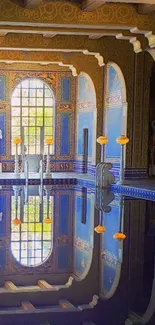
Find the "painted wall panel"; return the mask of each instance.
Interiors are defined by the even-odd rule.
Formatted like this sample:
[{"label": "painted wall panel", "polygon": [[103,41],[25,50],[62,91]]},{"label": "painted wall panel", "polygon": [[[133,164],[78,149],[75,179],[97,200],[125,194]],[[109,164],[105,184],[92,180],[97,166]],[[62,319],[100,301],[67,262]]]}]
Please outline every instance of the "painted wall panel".
[{"label": "painted wall panel", "polygon": [[118,75],[115,69],[113,68],[115,67],[110,66],[108,70],[108,90],[109,96],[113,96],[113,94],[117,92],[121,92],[121,83]]},{"label": "painted wall panel", "polygon": [[64,113],[66,114],[61,114],[61,133],[60,138],[61,136],[60,141],[60,153],[62,156],[65,155],[69,155],[70,153],[70,114]]},{"label": "painted wall panel", "polygon": [[61,195],[59,198],[59,234],[67,235],[68,233],[68,223],[70,219],[69,216],[70,218],[69,201],[69,195]]},{"label": "painted wall panel", "polygon": [[102,286],[104,288],[104,292],[106,292],[110,291],[111,287],[112,287],[113,283],[116,273],[116,272],[115,268],[113,268],[109,265],[105,263],[104,266],[104,271],[102,281],[103,281]]},{"label": "painted wall panel", "polygon": [[75,268],[76,272],[77,272],[81,274],[83,273],[87,265],[90,264],[90,256],[89,252],[85,251],[81,251],[76,248],[75,251]]},{"label": "painted wall panel", "polygon": [[0,220],[0,237],[3,237],[5,235],[6,231],[6,196],[4,195],[0,195],[0,215],[2,212],[2,216],[0,218],[1,222]]},{"label": "painted wall panel", "polygon": [[93,107],[96,108],[96,97],[94,89],[94,86],[92,81],[89,77],[88,75],[81,73],[78,80],[78,101],[80,101],[80,107],[87,108]]},{"label": "painted wall panel", "polygon": [[61,100],[65,102],[70,102],[71,98],[71,78],[63,77],[61,79],[61,87],[62,91],[61,96]]}]

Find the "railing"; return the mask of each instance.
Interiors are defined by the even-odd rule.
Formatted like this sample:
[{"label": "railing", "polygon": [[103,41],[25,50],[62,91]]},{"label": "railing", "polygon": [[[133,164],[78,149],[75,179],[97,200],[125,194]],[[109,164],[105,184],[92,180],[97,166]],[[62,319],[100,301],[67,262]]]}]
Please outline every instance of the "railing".
[{"label": "railing", "polygon": [[44,161],[40,160],[40,164],[39,173],[40,179],[40,183],[43,184],[43,162]]},{"label": "railing", "polygon": [[29,161],[25,160],[24,167],[25,182],[24,192],[25,200],[24,198],[25,203],[24,201],[25,204],[28,203],[28,185],[29,173],[29,169],[28,162]]},{"label": "railing", "polygon": [[24,172],[26,183],[26,185],[28,185],[29,171],[28,161],[26,160],[24,165],[25,169],[24,167]]}]

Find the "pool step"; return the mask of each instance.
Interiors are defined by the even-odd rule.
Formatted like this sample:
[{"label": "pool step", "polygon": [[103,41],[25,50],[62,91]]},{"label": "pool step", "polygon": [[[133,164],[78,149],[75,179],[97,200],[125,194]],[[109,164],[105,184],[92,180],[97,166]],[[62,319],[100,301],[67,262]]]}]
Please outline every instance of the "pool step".
[{"label": "pool step", "polygon": [[11,281],[6,281],[4,285],[4,287],[0,287],[0,295],[5,293],[6,294],[9,292],[16,292],[14,293],[21,292],[25,293],[29,292],[50,291],[58,291],[61,289],[65,289],[69,288],[72,284],[73,280],[73,277],[70,277],[66,284],[62,285],[52,285],[46,281],[41,279],[42,280],[38,280],[37,285],[23,286],[17,286]]},{"label": "pool step", "polygon": [[74,305],[69,301],[65,299],[60,299],[58,305],[38,306],[33,305],[30,301],[21,301],[20,305],[17,307],[11,307],[13,306],[8,307],[2,306],[4,307],[0,307],[0,315],[9,314],[24,314],[28,312],[29,313],[39,313],[54,312],[52,313],[59,312],[64,312],[64,313],[68,311],[75,312],[79,313],[85,310],[94,308],[94,306],[90,304],[84,304],[82,309],[81,306],[76,306]]}]

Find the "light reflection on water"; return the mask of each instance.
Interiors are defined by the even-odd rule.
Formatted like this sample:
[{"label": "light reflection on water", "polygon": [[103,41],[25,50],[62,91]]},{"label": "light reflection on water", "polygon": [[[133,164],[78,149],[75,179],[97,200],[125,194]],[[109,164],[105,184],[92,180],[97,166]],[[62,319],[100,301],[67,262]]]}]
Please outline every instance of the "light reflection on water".
[{"label": "light reflection on water", "polygon": [[[51,193],[44,190],[42,194],[44,199],[42,201],[39,193],[35,193],[31,192],[28,197],[28,202],[25,203],[24,197],[24,193],[23,189],[19,189],[18,187],[14,187],[14,192],[11,198],[11,220],[12,218],[11,227],[11,249],[12,253],[15,258],[21,265],[28,266],[36,266],[43,263],[47,259],[51,252],[52,248],[52,230],[53,228],[51,223],[46,223],[47,217],[52,221],[53,217],[53,196],[49,195]],[[21,224],[14,224],[13,220],[21,220]]]}]

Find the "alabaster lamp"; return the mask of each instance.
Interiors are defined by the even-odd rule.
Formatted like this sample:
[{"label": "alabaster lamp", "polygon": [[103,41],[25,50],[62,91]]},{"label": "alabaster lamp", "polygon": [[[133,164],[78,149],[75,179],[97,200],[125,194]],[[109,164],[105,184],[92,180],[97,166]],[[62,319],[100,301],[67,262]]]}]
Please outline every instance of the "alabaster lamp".
[{"label": "alabaster lamp", "polygon": [[104,226],[100,225],[98,225],[98,226],[94,228],[95,232],[99,234],[103,234],[106,230],[106,228]]}]

